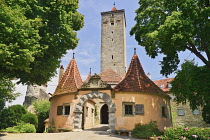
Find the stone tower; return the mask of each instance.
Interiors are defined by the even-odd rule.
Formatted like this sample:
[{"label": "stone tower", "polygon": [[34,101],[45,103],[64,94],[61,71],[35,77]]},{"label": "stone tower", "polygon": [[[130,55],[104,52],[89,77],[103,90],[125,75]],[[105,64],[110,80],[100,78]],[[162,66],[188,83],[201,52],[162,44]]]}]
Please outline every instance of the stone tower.
[{"label": "stone tower", "polygon": [[102,18],[101,25],[101,72],[109,68],[113,69],[116,72],[122,76],[126,75],[125,74],[126,68],[126,23],[124,10],[117,10],[115,6],[111,11],[101,13]]}]

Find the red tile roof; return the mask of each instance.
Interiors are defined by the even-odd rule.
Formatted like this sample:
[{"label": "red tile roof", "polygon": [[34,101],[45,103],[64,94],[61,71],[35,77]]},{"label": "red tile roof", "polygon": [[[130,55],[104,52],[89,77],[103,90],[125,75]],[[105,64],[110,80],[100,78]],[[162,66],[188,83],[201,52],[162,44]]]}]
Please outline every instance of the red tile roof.
[{"label": "red tile roof", "polygon": [[137,55],[133,55],[130,65],[125,77],[113,90],[114,91],[132,92],[137,92],[152,93],[166,95],[157,85],[148,78],[144,71]]},{"label": "red tile roof", "polygon": [[165,92],[168,92],[170,90],[169,83],[175,79],[173,78],[169,78],[165,79],[158,80],[152,81]]},{"label": "red tile roof", "polygon": [[81,78],[80,73],[77,66],[76,61],[75,59],[72,59],[69,64],[65,72],[62,76],[61,80],[60,80],[56,89],[53,95],[52,96],[68,93],[75,92],[81,87],[83,83]]},{"label": "red tile roof", "polygon": [[122,79],[122,77],[120,75],[110,68],[107,69],[98,74],[101,78],[101,80],[109,84],[114,83],[119,83]]},{"label": "red tile roof", "polygon": [[117,11],[117,8],[115,7],[113,7],[111,11]]}]

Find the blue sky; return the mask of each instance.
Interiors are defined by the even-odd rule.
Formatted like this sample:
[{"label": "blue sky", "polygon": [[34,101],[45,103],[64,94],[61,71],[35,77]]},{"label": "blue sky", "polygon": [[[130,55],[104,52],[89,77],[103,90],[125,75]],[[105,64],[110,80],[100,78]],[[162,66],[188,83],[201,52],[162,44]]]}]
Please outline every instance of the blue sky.
[{"label": "blue sky", "polygon": [[[64,65],[65,69],[72,58],[72,53],[75,52],[75,58],[82,78],[85,79],[89,72],[89,69],[92,68],[92,73],[100,73],[100,57],[101,35],[101,12],[110,11],[113,7],[114,2],[116,3],[116,7],[118,10],[123,9],[125,10],[126,22],[127,25],[126,30],[127,62],[127,69],[129,65],[134,51],[134,47],[138,48],[137,49],[137,54],[144,69],[145,73],[151,73],[151,79],[154,80],[165,79],[160,73],[161,66],[159,64],[162,59],[163,55],[161,55],[153,59],[146,55],[144,48],[138,45],[138,44],[133,37],[129,35],[130,30],[135,24],[134,17],[135,19],[135,10],[139,7],[138,0],[84,0],[80,0],[79,7],[78,11],[84,15],[85,15],[85,24],[83,28],[78,32],[78,37],[80,40],[78,46],[75,50],[69,50],[67,54],[62,58],[61,65]],[[26,86],[18,85],[16,90],[22,93],[22,95],[10,105],[14,104],[22,104],[24,100],[24,97],[26,93]],[[181,63],[184,62],[184,59],[194,59],[201,65],[203,65],[201,61],[188,51],[180,54]],[[58,75],[51,80],[48,84],[47,92],[53,93],[55,89],[58,82]],[[176,74],[172,74],[168,77],[174,77]]]}]

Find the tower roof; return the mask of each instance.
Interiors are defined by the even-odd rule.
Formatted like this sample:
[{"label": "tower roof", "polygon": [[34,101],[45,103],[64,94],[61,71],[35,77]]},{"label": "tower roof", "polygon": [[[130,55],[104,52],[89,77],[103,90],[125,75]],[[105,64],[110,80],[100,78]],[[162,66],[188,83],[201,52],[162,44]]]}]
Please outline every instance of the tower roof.
[{"label": "tower roof", "polygon": [[131,61],[130,65],[125,77],[113,90],[115,91],[132,92],[139,92],[150,93],[166,95],[157,85],[148,78],[144,71],[137,55],[135,54],[134,54]]},{"label": "tower roof", "polygon": [[81,78],[80,73],[77,66],[76,62],[77,61],[73,58],[70,62],[66,70],[58,84],[58,85],[53,95],[53,96],[67,93],[75,92],[81,87],[83,83]]},{"label": "tower roof", "polygon": [[101,78],[101,80],[107,83],[119,83],[122,79],[122,77],[120,75],[110,68],[109,68],[105,70],[100,73],[99,75]]},{"label": "tower roof", "polygon": [[111,11],[117,11],[117,8],[114,6]]}]

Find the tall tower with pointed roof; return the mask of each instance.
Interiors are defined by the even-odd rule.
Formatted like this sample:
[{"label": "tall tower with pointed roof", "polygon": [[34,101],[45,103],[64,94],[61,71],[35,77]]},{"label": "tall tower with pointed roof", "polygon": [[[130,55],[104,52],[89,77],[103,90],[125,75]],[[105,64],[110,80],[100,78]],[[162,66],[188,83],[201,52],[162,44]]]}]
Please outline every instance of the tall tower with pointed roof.
[{"label": "tall tower with pointed roof", "polygon": [[126,67],[126,23],[124,10],[117,10],[117,9],[114,4],[114,6],[111,11],[101,13],[102,18],[101,25],[101,72],[109,68],[113,69],[116,72],[122,76],[124,76]]}]

